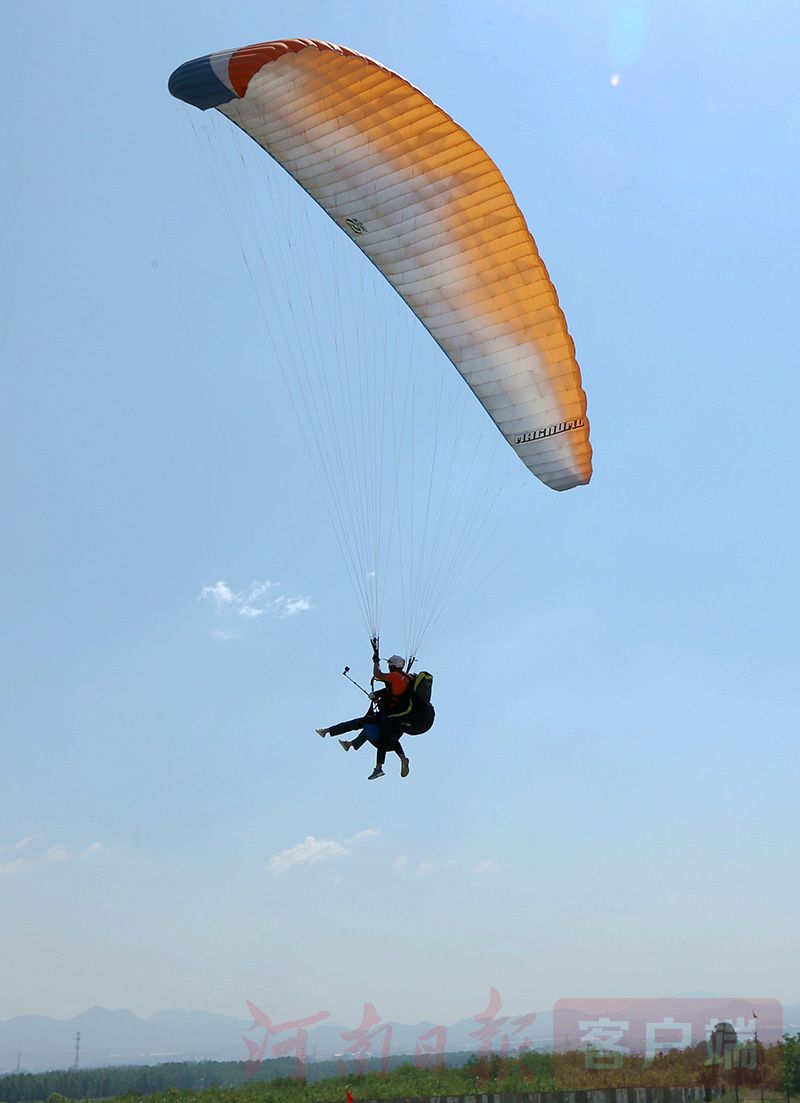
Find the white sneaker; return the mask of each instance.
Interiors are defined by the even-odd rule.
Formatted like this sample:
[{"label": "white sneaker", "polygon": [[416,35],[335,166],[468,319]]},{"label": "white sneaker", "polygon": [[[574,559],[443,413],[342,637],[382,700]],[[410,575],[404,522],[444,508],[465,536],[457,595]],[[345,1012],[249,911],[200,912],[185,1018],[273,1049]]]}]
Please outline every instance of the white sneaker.
[{"label": "white sneaker", "polygon": [[384,770],[380,767],[376,766],[372,773],[369,776],[368,780],[373,780],[378,778],[384,776]]},{"label": "white sneaker", "polygon": [[329,734],[329,729],[325,728],[315,729],[315,730],[318,735],[323,738]]}]

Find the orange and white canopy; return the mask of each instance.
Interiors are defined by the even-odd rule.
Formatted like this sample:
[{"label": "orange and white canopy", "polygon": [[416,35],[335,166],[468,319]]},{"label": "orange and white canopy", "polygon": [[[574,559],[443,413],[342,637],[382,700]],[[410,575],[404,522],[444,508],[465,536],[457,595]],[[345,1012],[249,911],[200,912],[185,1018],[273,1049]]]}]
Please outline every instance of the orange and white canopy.
[{"label": "orange and white canopy", "polygon": [[179,67],[169,81],[173,95],[202,109],[216,108],[252,137],[309,193],[379,269],[449,357],[524,464],[549,487],[561,491],[589,482],[592,472],[586,399],[571,337],[553,285],[512,192],[492,159],[451,117],[408,81],[371,59],[345,47],[305,38],[249,46],[196,59]]}]

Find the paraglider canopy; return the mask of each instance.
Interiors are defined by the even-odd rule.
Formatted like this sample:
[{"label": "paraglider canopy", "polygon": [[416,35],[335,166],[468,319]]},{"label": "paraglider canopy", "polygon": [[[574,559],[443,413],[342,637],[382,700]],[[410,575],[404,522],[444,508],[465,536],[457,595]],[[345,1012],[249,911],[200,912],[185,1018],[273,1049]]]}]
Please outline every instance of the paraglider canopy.
[{"label": "paraglider canopy", "polygon": [[549,487],[562,491],[588,482],[592,473],[586,402],[573,344],[555,290],[511,190],[491,158],[452,118],[404,78],[352,49],[312,39],[288,39],[216,53],[183,64],[171,75],[171,94],[201,109],[216,108],[239,126],[283,166],[375,264],[441,346],[524,464]]}]

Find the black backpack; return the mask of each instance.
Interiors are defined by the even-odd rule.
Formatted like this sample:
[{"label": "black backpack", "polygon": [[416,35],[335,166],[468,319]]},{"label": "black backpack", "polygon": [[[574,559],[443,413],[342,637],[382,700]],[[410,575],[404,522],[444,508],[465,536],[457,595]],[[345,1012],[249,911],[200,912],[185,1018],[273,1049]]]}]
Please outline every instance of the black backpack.
[{"label": "black backpack", "polygon": [[412,682],[409,692],[411,697],[411,711],[405,726],[406,733],[413,735],[423,734],[431,729],[435,719],[435,712],[431,699],[433,675],[426,671],[421,671],[411,676]]}]

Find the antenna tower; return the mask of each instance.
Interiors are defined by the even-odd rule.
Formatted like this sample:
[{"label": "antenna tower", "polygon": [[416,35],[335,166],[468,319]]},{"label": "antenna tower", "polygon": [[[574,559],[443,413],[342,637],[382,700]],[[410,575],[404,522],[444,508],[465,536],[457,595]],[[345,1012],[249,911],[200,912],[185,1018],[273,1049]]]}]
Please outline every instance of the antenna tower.
[{"label": "antenna tower", "polygon": [[78,1071],[79,1067],[79,1057],[81,1033],[79,1030],[75,1037],[75,1050],[74,1061],[72,1067],[72,1071]]}]

